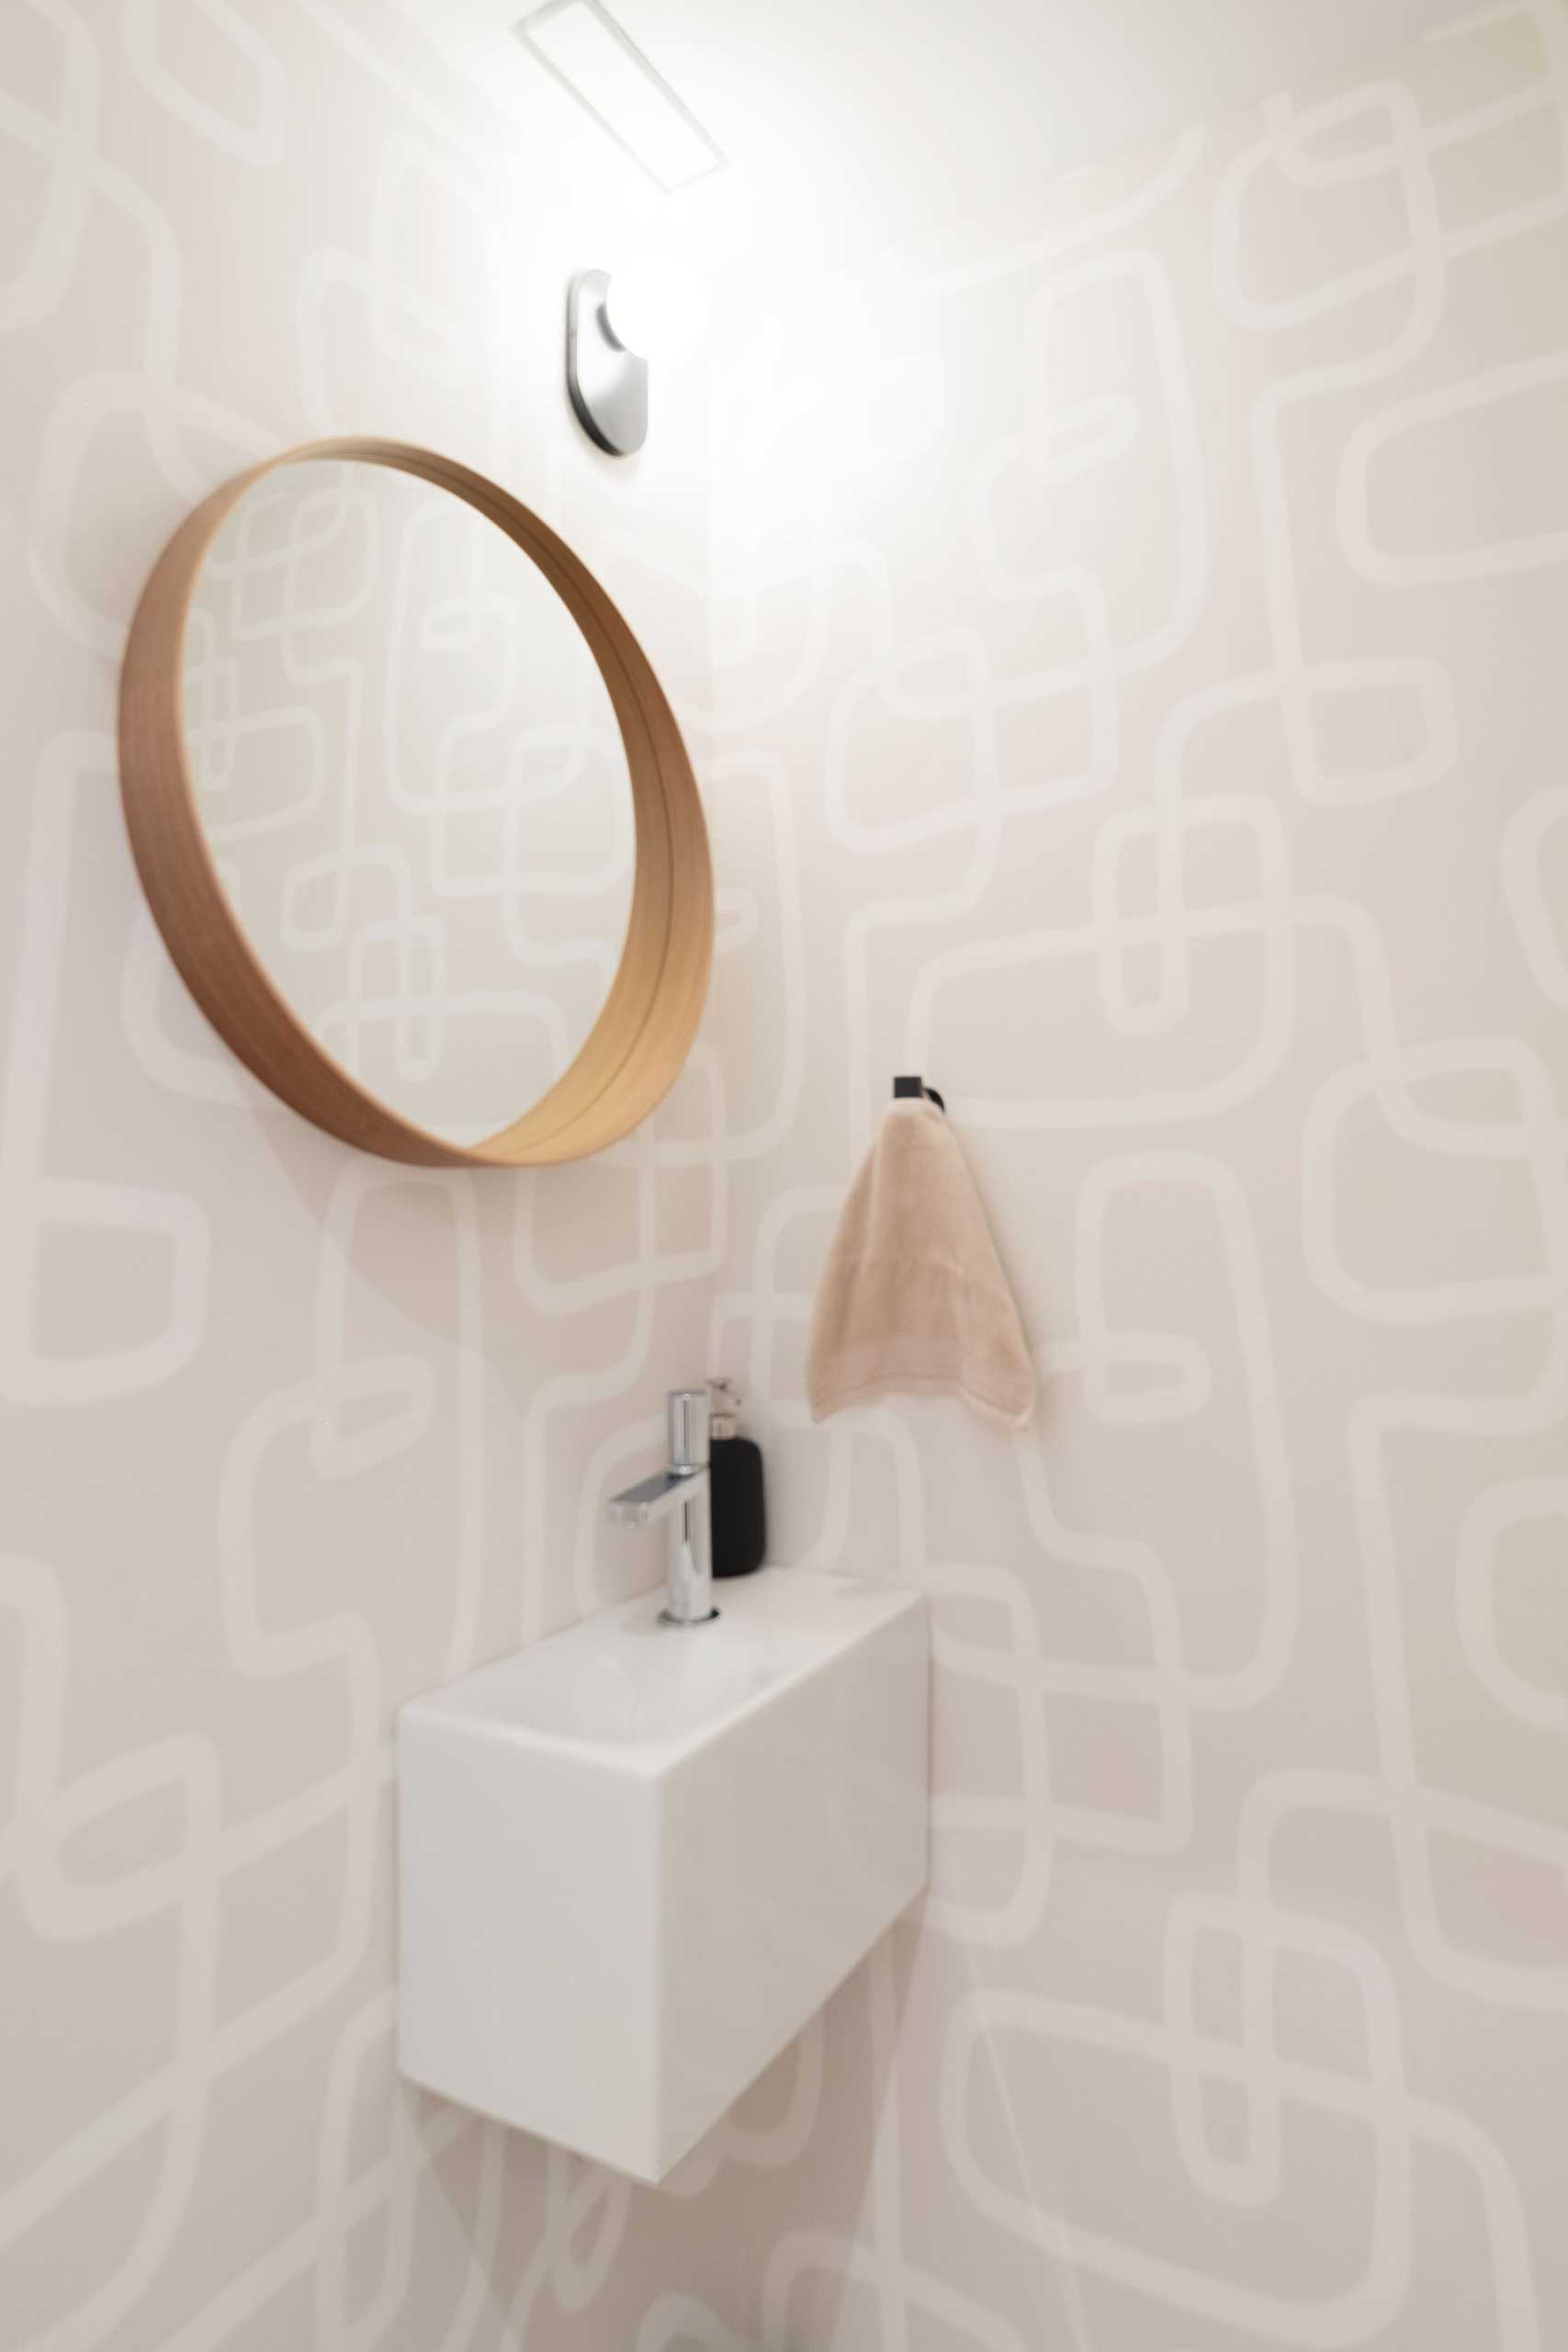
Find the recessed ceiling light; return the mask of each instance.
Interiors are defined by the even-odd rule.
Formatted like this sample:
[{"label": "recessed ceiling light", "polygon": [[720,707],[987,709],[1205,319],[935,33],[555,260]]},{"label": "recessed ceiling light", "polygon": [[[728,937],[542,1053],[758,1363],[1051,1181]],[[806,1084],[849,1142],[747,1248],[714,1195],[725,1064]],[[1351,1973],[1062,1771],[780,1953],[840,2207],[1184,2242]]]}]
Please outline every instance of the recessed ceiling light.
[{"label": "recessed ceiling light", "polygon": [[662,190],[670,193],[725,166],[726,157],[642,53],[597,0],[547,0],[513,28],[526,47]]}]

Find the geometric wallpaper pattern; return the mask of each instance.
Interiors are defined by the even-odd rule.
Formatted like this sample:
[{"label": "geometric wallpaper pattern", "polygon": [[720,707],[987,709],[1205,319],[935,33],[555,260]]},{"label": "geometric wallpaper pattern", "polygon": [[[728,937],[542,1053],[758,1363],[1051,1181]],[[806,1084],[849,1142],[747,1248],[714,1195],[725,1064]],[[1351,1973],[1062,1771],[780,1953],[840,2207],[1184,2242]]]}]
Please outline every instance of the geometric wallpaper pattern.
[{"label": "geometric wallpaper pattern", "polygon": [[317,461],[288,465],[253,485],[224,522],[204,560],[186,629],[185,735],[206,834],[234,910],[269,977],[328,1054],[387,1105],[452,1140],[474,1140],[508,1123],[562,1073],[587,1036],[615,978],[630,898],[634,825],[626,762],[607,691],[576,624],[528,558],[460,500],[382,467]]},{"label": "geometric wallpaper pattern", "polygon": [[[619,475],[578,444],[543,364],[563,275],[544,231],[520,295],[515,142],[385,11],[336,0],[201,0],[173,46],[166,9],[24,0],[0,65],[8,639],[0,1130],[0,2309],[32,2352],[1550,2352],[1568,2332],[1559,2086],[1568,2061],[1568,7],[1495,6],[1373,77],[1258,107],[884,255],[781,311]],[[243,458],[348,429],[423,438],[502,479],[584,553],[641,634],[693,741],[714,833],[720,930],[707,1025],[669,1104],[603,1161],[494,1182],[361,1160],[263,1098],[183,999],[137,894],[113,793],[113,669],[136,587],[179,512]],[[391,1716],[405,1694],[655,1579],[658,1550],[601,1532],[604,1493],[654,1459],[661,1389],[706,1367],[737,1375],[767,1452],[774,1557],[920,1582],[935,1612],[932,1892],[659,2193],[402,2087],[392,2071]],[[1015,1440],[933,1402],[809,1424],[802,1370],[810,1290],[839,1200],[898,1068],[942,1089],[1040,1357],[1042,1412]]]},{"label": "geometric wallpaper pattern", "polygon": [[584,1499],[652,1464],[663,1387],[703,1365],[705,1293],[718,1259],[708,1079],[697,1070],[654,1125],[562,1183],[434,1177],[349,1153],[266,1098],[204,1025],[169,965],[130,867],[114,769],[115,684],[124,632],[147,569],[190,505],[237,469],[320,435],[378,434],[450,451],[547,514],[620,602],[681,710],[705,707],[705,411],[675,396],[648,458],[617,473],[576,432],[559,386],[563,284],[591,242],[547,146],[529,140],[379,0],[16,0],[0,29],[0,527],[6,648],[0,839],[0,2338],[8,2352],[254,2352],[260,2346],[469,2347],[573,2336],[626,2235],[624,2199],[564,2160],[401,2088],[393,2069],[392,1719],[403,1697],[581,1613],[594,1565],[626,1591],[657,1574],[657,1544],[601,1545]]},{"label": "geometric wallpaper pattern", "polygon": [[[1156,2352],[1340,2346],[1535,2352],[1568,2332],[1559,2092],[1568,2061],[1568,10],[1498,7],[1354,85],[1268,104],[895,254],[783,327],[715,409],[717,697],[726,752],[794,814],[799,945],[768,992],[804,1009],[785,1139],[744,1176],[728,1277],[730,1344],[770,1400],[778,1514],[794,1556],[859,1560],[925,1582],[936,1609],[936,1854],[932,1897],[829,2021],[845,2044],[761,2276],[761,2342]],[[942,1088],[979,1182],[1046,1381],[1037,1427],[1010,1442],[932,1406],[813,1432],[801,1408],[802,1316],[840,1184],[898,1069]],[[853,2218],[809,2172],[858,2120],[870,2167]]]}]

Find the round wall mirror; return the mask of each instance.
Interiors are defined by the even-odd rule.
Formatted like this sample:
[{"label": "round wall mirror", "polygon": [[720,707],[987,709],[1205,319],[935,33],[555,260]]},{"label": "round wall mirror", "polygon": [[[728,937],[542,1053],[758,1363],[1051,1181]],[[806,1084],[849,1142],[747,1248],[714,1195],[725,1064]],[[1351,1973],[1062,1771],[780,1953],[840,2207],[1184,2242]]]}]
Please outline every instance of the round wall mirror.
[{"label": "round wall mirror", "polygon": [[696,786],[672,715],[634,637],[590,573],[537,518],[485,479],[423,450],[359,439],[298,449],[227,484],[182,526],[153,571],[134,622],[121,684],[121,772],[133,849],[154,912],[180,970],[220,1033],[276,1092],[331,1132],[389,1157],[426,1162],[517,1165],[581,1157],[625,1134],[666,1091],[685,1058],[705,994],[713,928],[711,868]]}]

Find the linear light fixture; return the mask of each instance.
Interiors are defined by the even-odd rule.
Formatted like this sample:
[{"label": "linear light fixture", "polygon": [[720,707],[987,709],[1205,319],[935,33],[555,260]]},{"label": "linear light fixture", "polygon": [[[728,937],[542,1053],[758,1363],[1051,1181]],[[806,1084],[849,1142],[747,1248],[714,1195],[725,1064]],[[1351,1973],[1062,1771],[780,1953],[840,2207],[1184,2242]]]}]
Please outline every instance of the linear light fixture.
[{"label": "linear light fixture", "polygon": [[599,0],[547,0],[514,26],[518,37],[540,62],[664,192],[671,193],[725,166],[728,159]]}]

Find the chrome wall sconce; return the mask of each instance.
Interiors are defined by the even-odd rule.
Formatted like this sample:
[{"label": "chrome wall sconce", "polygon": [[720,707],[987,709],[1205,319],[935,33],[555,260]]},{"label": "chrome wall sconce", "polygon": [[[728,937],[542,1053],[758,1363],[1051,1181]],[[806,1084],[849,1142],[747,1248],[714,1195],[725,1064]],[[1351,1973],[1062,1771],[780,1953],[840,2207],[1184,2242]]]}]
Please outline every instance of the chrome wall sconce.
[{"label": "chrome wall sconce", "polygon": [[572,407],[587,435],[602,449],[617,457],[632,454],[646,442],[649,414],[649,367],[646,359],[629,347],[616,334],[611,303],[611,278],[604,269],[579,272],[569,289],[566,350],[567,384]]}]

